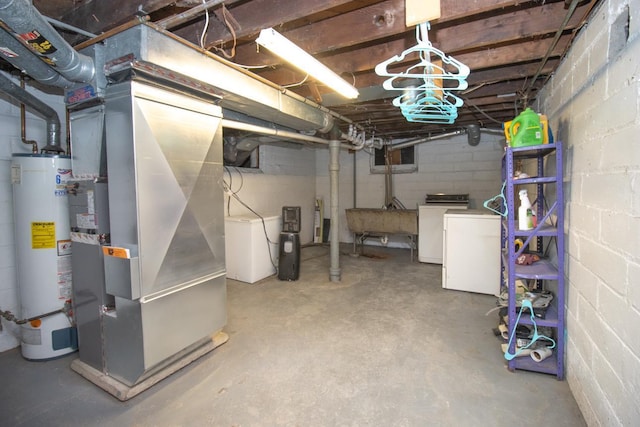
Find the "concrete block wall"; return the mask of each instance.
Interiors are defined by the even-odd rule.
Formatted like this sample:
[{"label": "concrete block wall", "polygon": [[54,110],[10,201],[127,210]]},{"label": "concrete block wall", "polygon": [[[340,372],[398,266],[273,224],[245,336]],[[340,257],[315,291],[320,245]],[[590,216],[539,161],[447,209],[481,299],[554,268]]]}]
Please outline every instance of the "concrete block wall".
[{"label": "concrete block wall", "polygon": [[567,311],[567,379],[575,397],[589,425],[638,425],[640,418],[640,300],[640,159],[640,61],[640,0],[605,0],[594,12],[589,22],[578,35],[572,48],[557,71],[539,95],[537,110],[548,114],[557,138],[565,143],[566,247]]},{"label": "concrete block wall", "polygon": [[[497,134],[482,133],[480,144],[474,147],[468,145],[465,135],[423,143],[416,146],[416,153],[418,161],[418,171],[409,173],[393,174],[393,195],[408,209],[416,209],[418,205],[424,204],[426,193],[470,193],[471,208],[483,209],[483,202],[499,194],[501,189],[501,160],[503,149],[504,138]],[[347,227],[345,209],[354,207],[354,166],[355,168],[355,208],[381,208],[385,201],[385,176],[381,173],[370,173],[370,154],[365,151],[359,151],[354,155],[341,150],[340,161],[340,240],[344,242],[353,242],[353,236]],[[329,179],[328,166],[329,158],[328,149],[324,150],[316,150],[317,195],[325,201],[324,216],[329,218]]]},{"label": "concrete block wall", "polygon": [[[0,93],[0,310],[9,310],[17,316],[20,316],[20,300],[15,265],[14,226],[11,177],[10,172],[11,157],[13,153],[31,153],[31,146],[22,144],[21,140],[20,119],[20,110],[17,103]],[[27,111],[26,119],[27,139],[37,141],[42,148],[46,143],[46,122],[39,117]],[[19,327],[13,323],[1,319],[2,327],[0,334],[0,352],[19,346]],[[66,135],[64,106],[61,97],[41,92],[28,86],[28,90],[57,111],[62,123],[61,133],[64,146],[64,135]]]},{"label": "concrete block wall", "polygon": [[[251,169],[227,168],[224,175],[226,182],[231,184],[231,189],[240,200],[262,216],[268,216],[281,215],[282,206],[301,206],[301,230],[300,237],[302,245],[313,241],[313,223],[315,204],[315,149],[293,144],[282,146],[263,145],[259,147],[260,170]],[[252,215],[251,211],[228,193],[225,197],[225,216]]]}]

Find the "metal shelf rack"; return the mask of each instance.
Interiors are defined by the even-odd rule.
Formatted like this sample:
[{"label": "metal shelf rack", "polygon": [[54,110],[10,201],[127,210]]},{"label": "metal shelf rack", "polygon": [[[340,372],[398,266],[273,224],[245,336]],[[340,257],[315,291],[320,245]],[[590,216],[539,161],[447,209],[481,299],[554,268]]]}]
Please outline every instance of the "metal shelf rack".
[{"label": "metal shelf rack", "polygon": [[[510,338],[514,332],[520,309],[517,305],[516,290],[516,279],[534,280],[538,290],[551,290],[554,297],[543,318],[535,318],[536,326],[551,328],[556,345],[551,356],[544,360],[537,362],[528,356],[515,357],[508,361],[509,371],[525,370],[545,373],[555,375],[559,381],[564,378],[565,336],[564,210],[563,181],[563,162],[561,141],[550,144],[522,147],[507,147],[503,159],[503,178],[506,183],[506,201],[508,215],[503,219],[502,236],[503,258],[502,256],[503,285],[508,291],[508,329]],[[537,196],[533,204],[539,224],[531,230],[519,230],[517,218],[515,214],[518,210],[516,200],[519,187],[525,185],[535,188]],[[537,176],[518,179],[514,177],[516,165],[521,160],[536,162]],[[532,242],[542,259],[530,265],[518,265],[515,260],[530,246]],[[522,313],[518,323],[525,325],[533,325],[529,314]],[[554,242],[556,246],[555,260],[545,256],[548,249]],[[514,243],[517,237],[525,241],[518,251]],[[512,340],[509,350],[509,354],[515,354],[516,340]],[[554,194],[555,189],[555,201],[548,207],[549,196]],[[555,167],[551,161],[555,156]]]}]

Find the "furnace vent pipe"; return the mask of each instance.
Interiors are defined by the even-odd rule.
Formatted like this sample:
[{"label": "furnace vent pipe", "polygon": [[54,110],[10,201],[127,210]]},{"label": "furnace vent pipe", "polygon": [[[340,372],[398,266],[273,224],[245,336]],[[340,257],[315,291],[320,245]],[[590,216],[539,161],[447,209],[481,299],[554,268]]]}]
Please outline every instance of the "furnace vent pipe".
[{"label": "furnace vent pipe", "polygon": [[21,42],[16,39],[10,34],[4,30],[0,28],[0,44],[16,55],[14,56],[8,52],[2,57],[15,67],[39,82],[46,85],[65,88],[71,87],[74,83],[65,78],[35,55]]},{"label": "furnace vent pipe", "polygon": [[43,147],[43,151],[47,151],[64,152],[60,144],[60,120],[55,110],[32,95],[13,82],[1,72],[0,74],[0,90],[8,95],[20,103],[24,104],[36,112],[41,116],[46,119],[47,125],[47,146]]},{"label": "furnace vent pipe", "polygon": [[[25,0],[0,0],[0,18],[10,29],[14,33],[28,44],[34,54],[44,59],[52,61],[55,66],[55,70],[68,80],[76,82],[89,82],[95,76],[95,65],[92,59],[75,51],[31,4]],[[27,69],[27,73],[31,72]]]}]

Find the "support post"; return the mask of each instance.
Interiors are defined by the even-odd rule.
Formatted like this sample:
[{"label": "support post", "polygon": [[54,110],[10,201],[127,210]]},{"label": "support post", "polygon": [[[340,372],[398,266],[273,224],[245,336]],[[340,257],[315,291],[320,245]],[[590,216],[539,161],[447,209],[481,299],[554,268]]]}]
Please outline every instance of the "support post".
[{"label": "support post", "polygon": [[330,161],[329,165],[330,179],[330,209],[331,213],[330,224],[330,280],[333,282],[339,282],[341,279],[341,272],[339,264],[339,187],[338,183],[339,179],[339,156],[341,144],[336,138],[329,141]]}]

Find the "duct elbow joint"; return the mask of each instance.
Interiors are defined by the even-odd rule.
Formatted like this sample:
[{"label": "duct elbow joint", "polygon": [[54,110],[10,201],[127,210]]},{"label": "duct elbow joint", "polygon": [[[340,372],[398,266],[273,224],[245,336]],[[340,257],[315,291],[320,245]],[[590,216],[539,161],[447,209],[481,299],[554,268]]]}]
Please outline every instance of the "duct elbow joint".
[{"label": "duct elbow joint", "polygon": [[88,56],[78,54],[77,61],[72,62],[71,66],[66,69],[60,68],[60,74],[72,81],[87,83],[91,81],[95,76],[95,65],[93,59]]}]

